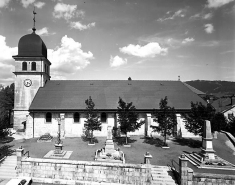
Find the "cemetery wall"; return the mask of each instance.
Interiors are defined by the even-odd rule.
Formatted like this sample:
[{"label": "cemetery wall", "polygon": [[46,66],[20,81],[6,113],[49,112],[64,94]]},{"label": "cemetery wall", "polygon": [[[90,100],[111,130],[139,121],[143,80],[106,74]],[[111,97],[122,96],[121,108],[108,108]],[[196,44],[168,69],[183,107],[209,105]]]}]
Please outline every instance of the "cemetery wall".
[{"label": "cemetery wall", "polygon": [[[184,157],[182,155],[179,159],[179,163],[180,167],[179,172],[180,177],[181,185],[224,185],[222,184],[231,185],[235,185],[235,175],[218,174],[204,173],[198,173],[194,172],[191,168],[187,167],[188,160]],[[234,172],[235,174],[235,171]]]},{"label": "cemetery wall", "polygon": [[65,184],[83,184],[86,182],[109,183],[115,184],[119,183],[124,184],[145,185],[150,184],[151,178],[151,170],[148,165],[140,164],[121,164],[109,163],[91,162],[81,161],[67,160],[45,159],[33,158],[29,158],[21,157],[23,158],[18,158],[17,171],[18,176],[25,176],[32,177],[34,182],[49,183],[55,183],[59,182]]}]

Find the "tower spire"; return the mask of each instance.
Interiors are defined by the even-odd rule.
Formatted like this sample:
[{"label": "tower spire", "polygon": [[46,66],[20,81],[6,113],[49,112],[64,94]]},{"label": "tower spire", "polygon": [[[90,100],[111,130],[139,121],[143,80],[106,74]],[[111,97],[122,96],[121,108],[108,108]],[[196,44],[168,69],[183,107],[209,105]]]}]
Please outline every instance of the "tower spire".
[{"label": "tower spire", "polygon": [[36,30],[35,25],[35,21],[36,23],[35,18],[36,13],[35,10],[35,5],[34,7],[33,13],[34,15],[34,19],[33,17],[34,24],[32,29],[33,31],[34,34]]}]

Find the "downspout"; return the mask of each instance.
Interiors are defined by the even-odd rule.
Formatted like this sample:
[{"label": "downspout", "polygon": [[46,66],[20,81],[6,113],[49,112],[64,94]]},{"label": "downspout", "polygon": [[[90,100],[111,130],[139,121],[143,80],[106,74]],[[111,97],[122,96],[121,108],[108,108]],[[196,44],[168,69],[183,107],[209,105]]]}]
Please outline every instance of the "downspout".
[{"label": "downspout", "polygon": [[42,86],[42,58],[41,60],[41,88]]},{"label": "downspout", "polygon": [[33,139],[34,137],[34,111],[33,113]]}]

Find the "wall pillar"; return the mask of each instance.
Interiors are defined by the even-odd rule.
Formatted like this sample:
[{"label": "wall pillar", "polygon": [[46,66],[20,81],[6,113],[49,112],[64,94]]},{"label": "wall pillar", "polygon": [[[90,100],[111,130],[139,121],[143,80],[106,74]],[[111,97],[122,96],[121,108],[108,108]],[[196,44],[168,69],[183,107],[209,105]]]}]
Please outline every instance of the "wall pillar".
[{"label": "wall pillar", "polygon": [[150,132],[151,118],[151,113],[146,113],[145,127],[145,137],[146,137],[150,136]]},{"label": "wall pillar", "polygon": [[17,167],[16,165],[17,171],[17,175],[18,177],[21,172],[22,174],[22,165],[21,161],[24,153],[24,148],[21,147],[23,146],[19,147],[20,148],[16,149],[17,163]]},{"label": "wall pillar", "polygon": [[176,130],[175,128],[176,133],[174,133],[174,137],[177,137],[181,138],[182,136],[182,129],[181,118],[181,114],[176,114],[177,119],[177,123]]},{"label": "wall pillar", "polygon": [[188,185],[188,165],[187,167],[188,163],[188,160],[183,153],[179,158],[179,165],[180,169],[179,170],[181,182],[180,184],[183,185]]}]

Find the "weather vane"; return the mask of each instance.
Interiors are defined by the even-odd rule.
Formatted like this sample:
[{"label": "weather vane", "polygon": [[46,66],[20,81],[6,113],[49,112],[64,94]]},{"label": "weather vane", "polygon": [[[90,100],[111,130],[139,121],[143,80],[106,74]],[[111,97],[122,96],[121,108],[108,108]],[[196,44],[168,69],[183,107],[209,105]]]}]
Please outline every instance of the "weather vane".
[{"label": "weather vane", "polygon": [[35,10],[35,5],[34,8],[33,13],[34,15],[34,19],[33,17],[34,24],[33,29],[32,27],[33,32],[34,34],[36,30],[35,25],[35,21],[36,23],[35,18],[36,13]]}]

